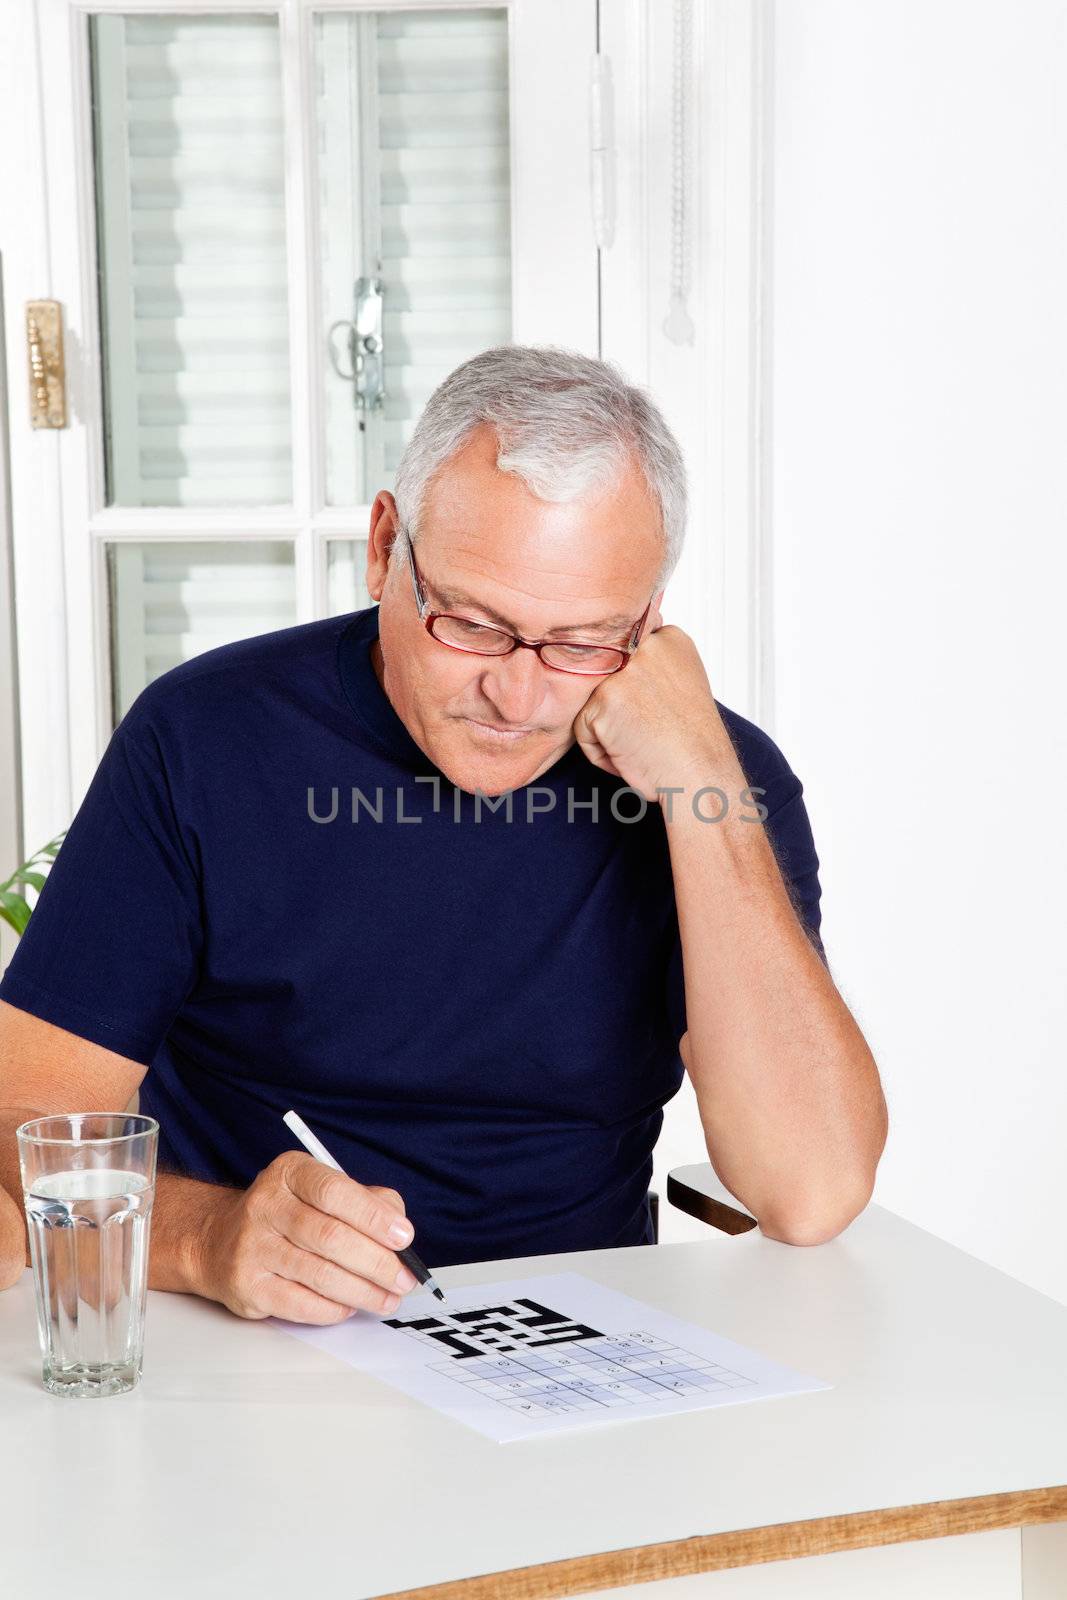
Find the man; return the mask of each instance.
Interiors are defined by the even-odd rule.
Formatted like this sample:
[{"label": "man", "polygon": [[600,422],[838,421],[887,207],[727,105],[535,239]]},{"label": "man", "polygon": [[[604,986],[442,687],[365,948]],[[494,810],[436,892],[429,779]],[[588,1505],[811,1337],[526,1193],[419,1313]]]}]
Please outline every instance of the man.
[{"label": "man", "polygon": [[[117,1108],[134,1095],[161,1126],[150,1284],[210,1296],[240,1315],[334,1323],[359,1308],[390,1312],[414,1282],[394,1252],[411,1240],[428,1265],[651,1241],[647,1188],[664,1105],[689,1069],[714,1167],[772,1237],[802,1245],[832,1238],[868,1203],[887,1125],[877,1068],[827,969],[819,940],[818,864],[797,780],[765,734],[715,701],[693,642],[658,612],[685,526],[684,472],[676,444],[650,400],[604,364],[558,351],[503,347],[466,362],[434,394],[402,459],[394,496],[380,492],[372,510],[366,570],[374,608],[209,651],[146,688],[113,737],[2,984],[0,1181],[17,1194],[13,1131],[21,1118],[53,1109]],[[295,1107],[351,1176],[338,1175],[294,1148],[281,1115]]]}]

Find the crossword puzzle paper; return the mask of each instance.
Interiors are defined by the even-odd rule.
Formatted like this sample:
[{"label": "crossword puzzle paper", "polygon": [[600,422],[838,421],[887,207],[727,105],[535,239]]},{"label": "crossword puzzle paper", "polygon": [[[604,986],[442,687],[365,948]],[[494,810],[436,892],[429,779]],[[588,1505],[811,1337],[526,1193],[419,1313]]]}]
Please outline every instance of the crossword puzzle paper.
[{"label": "crossword puzzle paper", "polygon": [[500,1442],[641,1417],[701,1409],[830,1388],[829,1384],[796,1372],[698,1326],[686,1323],[573,1272],[448,1290],[445,1305],[426,1290],[409,1293],[394,1316],[379,1318],[364,1311],[334,1327],[316,1327],[274,1319],[280,1328]]}]

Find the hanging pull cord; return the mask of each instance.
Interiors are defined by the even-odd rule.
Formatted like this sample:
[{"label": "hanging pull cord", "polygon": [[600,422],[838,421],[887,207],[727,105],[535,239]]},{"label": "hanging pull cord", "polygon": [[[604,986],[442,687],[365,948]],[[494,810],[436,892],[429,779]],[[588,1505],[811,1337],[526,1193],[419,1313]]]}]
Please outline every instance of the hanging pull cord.
[{"label": "hanging pull cord", "polygon": [[692,0],[674,0],[673,28],[671,235],[670,297],[668,311],[662,326],[665,336],[676,344],[692,344],[696,329],[686,303],[689,290],[689,252],[691,221],[689,198],[689,144],[691,111],[690,66],[692,43]]}]

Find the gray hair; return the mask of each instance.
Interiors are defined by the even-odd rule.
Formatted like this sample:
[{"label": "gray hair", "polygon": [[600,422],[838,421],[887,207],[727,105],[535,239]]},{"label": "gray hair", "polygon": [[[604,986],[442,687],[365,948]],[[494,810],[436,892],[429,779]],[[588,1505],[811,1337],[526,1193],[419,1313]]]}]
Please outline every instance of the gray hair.
[{"label": "gray hair", "polygon": [[[404,451],[396,472],[395,496],[400,527],[410,540],[417,539],[421,514],[431,479],[481,424],[494,426],[499,444],[498,469],[515,473],[539,499],[565,503],[616,478],[630,458],[636,462],[661,513],[665,550],[658,581],[665,584],[679,559],[685,532],[687,495],[685,467],[679,446],[657,406],[643,390],[629,383],[614,365],[560,348],[507,345],[488,349],[457,367],[432,394]],[[401,560],[406,556],[406,539],[398,538],[394,547]]]}]

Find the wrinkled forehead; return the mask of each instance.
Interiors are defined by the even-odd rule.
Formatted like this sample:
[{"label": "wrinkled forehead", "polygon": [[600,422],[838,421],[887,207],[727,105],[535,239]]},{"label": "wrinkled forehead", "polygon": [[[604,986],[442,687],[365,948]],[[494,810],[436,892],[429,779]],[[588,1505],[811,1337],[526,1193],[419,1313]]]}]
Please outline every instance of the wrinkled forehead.
[{"label": "wrinkled forehead", "polygon": [[417,545],[421,572],[439,588],[455,592],[481,580],[546,600],[574,598],[606,602],[608,615],[615,597],[621,614],[640,595],[643,608],[663,562],[664,541],[660,509],[636,463],[624,457],[616,474],[573,497],[554,499],[534,491],[518,473],[499,469],[495,431],[483,428],[437,471],[430,483],[419,515]]}]

